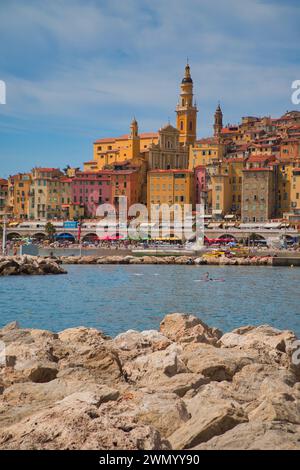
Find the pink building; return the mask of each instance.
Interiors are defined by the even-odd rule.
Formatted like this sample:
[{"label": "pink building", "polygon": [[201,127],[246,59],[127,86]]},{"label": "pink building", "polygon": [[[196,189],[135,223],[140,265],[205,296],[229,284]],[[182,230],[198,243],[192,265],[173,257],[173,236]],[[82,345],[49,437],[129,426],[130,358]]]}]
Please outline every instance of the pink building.
[{"label": "pink building", "polygon": [[207,191],[208,177],[206,167],[202,165],[198,165],[200,166],[195,167],[194,171],[195,175],[194,181],[195,183],[195,204],[199,204],[204,203],[205,205],[205,211],[207,208]]},{"label": "pink building", "polygon": [[85,216],[91,218],[96,216],[97,207],[102,204],[107,203],[111,203],[111,170],[103,170],[99,172],[77,172],[75,177],[72,180],[72,199],[73,203],[84,207]]}]

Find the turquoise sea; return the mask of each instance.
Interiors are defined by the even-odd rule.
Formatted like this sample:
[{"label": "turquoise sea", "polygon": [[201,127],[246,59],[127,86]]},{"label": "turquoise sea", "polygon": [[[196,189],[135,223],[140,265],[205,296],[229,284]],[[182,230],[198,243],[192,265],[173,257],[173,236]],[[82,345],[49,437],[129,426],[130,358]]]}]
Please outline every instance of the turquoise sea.
[{"label": "turquoise sea", "polygon": [[[292,329],[300,336],[300,268],[250,267],[159,266],[130,266],[119,265],[115,266],[67,266],[68,275],[50,276],[6,277],[0,278],[0,326],[17,319],[23,327],[50,329],[56,331],[70,327],[82,325],[98,328],[113,336],[128,329],[140,330],[157,328],[164,315],[171,312],[182,312],[195,314],[210,325],[228,331],[238,326],[250,324],[269,324],[282,329]],[[201,282],[206,270],[216,282]]]}]

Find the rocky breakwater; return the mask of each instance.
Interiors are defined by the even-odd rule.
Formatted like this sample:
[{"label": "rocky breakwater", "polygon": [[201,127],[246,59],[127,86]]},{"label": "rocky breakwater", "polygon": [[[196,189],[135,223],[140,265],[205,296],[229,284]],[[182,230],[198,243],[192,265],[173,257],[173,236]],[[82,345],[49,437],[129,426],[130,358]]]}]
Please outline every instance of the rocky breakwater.
[{"label": "rocky breakwater", "polygon": [[300,366],[293,362],[295,335],[289,331],[281,331],[266,325],[257,327],[246,326],[223,335],[218,329],[211,328],[194,316],[176,313],[165,316],[158,331],[127,331],[112,339],[96,329],[81,327],[68,329],[58,333],[32,329],[21,329],[17,323],[10,324],[0,330],[0,340],[5,347],[0,356],[0,449],[300,449]]},{"label": "rocky breakwater", "polygon": [[50,258],[37,257],[33,256],[25,255],[23,256],[14,256],[0,257],[0,276],[19,275],[35,275],[58,274],[63,274],[67,272],[62,268],[59,260]]},{"label": "rocky breakwater", "polygon": [[261,257],[253,256],[246,257],[208,256],[205,255],[201,257],[192,256],[140,256],[142,257],[128,255],[126,256],[71,256],[61,257],[60,259],[63,264],[86,264],[90,265],[109,264],[132,264],[134,265],[139,264],[172,265],[176,264],[181,265],[224,265],[247,266],[261,266],[272,265],[273,258],[268,256]]}]

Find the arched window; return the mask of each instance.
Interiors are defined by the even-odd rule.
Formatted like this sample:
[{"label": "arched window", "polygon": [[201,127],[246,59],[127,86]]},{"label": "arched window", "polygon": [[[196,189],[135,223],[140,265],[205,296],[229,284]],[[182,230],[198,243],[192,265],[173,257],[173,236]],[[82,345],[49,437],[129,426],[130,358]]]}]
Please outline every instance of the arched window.
[{"label": "arched window", "polygon": [[191,120],[189,123],[189,130],[192,131],[193,129],[193,123]]},{"label": "arched window", "polygon": [[182,100],[182,106],[186,105],[185,104],[185,102],[183,98]]},{"label": "arched window", "polygon": [[182,132],[184,124],[182,120],[180,123],[180,129]]}]

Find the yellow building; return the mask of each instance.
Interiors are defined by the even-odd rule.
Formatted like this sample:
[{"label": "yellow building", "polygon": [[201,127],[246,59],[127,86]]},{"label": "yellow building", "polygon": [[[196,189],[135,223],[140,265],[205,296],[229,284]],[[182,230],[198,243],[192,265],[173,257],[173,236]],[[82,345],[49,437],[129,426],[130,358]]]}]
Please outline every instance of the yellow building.
[{"label": "yellow building", "polygon": [[148,211],[152,204],[158,205],[165,204],[172,205],[176,204],[182,206],[185,204],[194,204],[194,183],[193,172],[189,170],[177,170],[172,169],[168,170],[152,170],[148,172],[147,193],[147,201]]},{"label": "yellow building", "polygon": [[291,212],[297,215],[300,215],[300,167],[296,168],[295,167],[292,171],[291,192]]},{"label": "yellow building", "polygon": [[228,213],[230,213],[231,205],[229,178],[228,172],[224,171],[224,169],[220,166],[214,174],[211,174],[211,193],[212,215],[216,218],[221,218]]},{"label": "yellow building", "polygon": [[29,212],[29,200],[31,181],[31,173],[20,173],[9,177],[8,182],[8,191],[9,211],[14,218],[19,219],[24,219],[28,218]]},{"label": "yellow building", "polygon": [[63,175],[59,169],[51,168],[34,168],[32,171],[32,180],[30,190],[29,217],[33,219],[49,219],[61,216],[61,186],[60,179]]},{"label": "yellow building", "polygon": [[205,166],[218,162],[223,159],[225,153],[226,145],[219,142],[218,138],[214,137],[204,138],[196,141],[193,146],[190,146],[189,151],[189,168],[191,170],[200,165]]},{"label": "yellow building", "polygon": [[241,216],[242,194],[242,180],[243,176],[244,162],[243,158],[238,158],[232,159],[226,161],[225,165],[226,165],[228,169],[229,183],[229,197],[231,201],[230,213],[235,215],[239,218]]},{"label": "yellow building", "polygon": [[178,103],[176,107],[177,120],[176,121],[176,126],[180,133],[179,139],[182,144],[193,145],[196,139],[197,123],[197,107],[193,97],[193,81],[191,77],[189,64],[187,64],[185,68],[185,75],[181,83],[181,89]]},{"label": "yellow building", "polygon": [[116,138],[108,138],[100,139],[94,142],[94,153],[93,160],[84,163],[84,171],[98,171],[104,168],[105,166],[129,160],[133,160],[133,163],[137,163],[142,152],[148,148],[150,144],[158,142],[158,133],[138,133],[138,123],[134,118],[130,127],[130,133]]},{"label": "yellow building", "polygon": [[210,178],[211,200],[212,214],[217,217],[223,217],[226,215],[234,215],[240,218],[241,212],[242,190],[242,181],[244,165],[244,162],[242,158],[238,158],[234,159],[226,159],[218,164],[207,167]]},{"label": "yellow building", "polygon": [[291,208],[291,204],[293,171],[296,165],[296,161],[291,161],[290,157],[285,159],[281,158],[280,159],[277,166],[277,214],[279,218],[283,217],[283,214],[289,212]]}]

